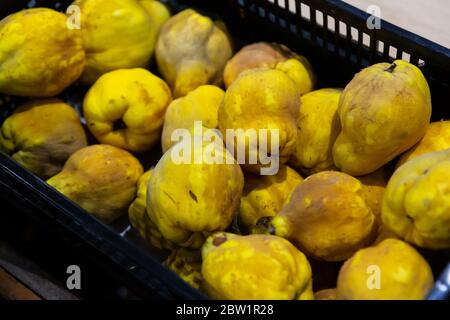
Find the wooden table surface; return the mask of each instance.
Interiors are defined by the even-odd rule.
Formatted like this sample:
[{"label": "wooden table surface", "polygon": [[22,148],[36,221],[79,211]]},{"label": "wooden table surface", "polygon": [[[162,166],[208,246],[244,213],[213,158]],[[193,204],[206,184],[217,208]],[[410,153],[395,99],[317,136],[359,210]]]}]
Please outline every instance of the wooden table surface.
[{"label": "wooden table surface", "polygon": [[376,5],[380,7],[381,13],[381,18],[428,39],[444,46],[450,49],[450,0],[359,0],[343,0],[346,2],[365,11],[366,11],[369,5]]},{"label": "wooden table surface", "polygon": [[0,240],[0,299],[15,300],[77,300],[78,298],[61,285],[56,282],[51,276],[43,271],[33,262],[14,249],[6,243]]}]

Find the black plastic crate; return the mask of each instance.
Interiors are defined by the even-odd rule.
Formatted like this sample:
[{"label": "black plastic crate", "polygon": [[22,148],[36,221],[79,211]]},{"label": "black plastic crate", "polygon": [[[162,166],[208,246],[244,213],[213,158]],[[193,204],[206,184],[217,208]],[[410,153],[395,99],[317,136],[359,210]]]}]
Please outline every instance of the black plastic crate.
[{"label": "black plastic crate", "polygon": [[[235,40],[236,49],[248,43],[264,40],[282,43],[309,59],[319,79],[318,87],[344,87],[360,69],[374,63],[402,58],[420,67],[427,79],[432,93],[433,111],[432,119],[450,118],[450,107],[448,103],[450,80],[450,50],[382,20],[380,29],[369,30],[366,25],[369,14],[337,0],[164,0],[174,13],[190,6],[211,17],[224,20]],[[62,281],[66,275],[62,272],[61,266],[70,264],[81,264],[95,270],[85,283],[90,290],[82,293],[83,298],[98,293],[98,286],[104,286],[105,290],[115,290],[124,287],[131,291],[132,297],[172,299],[176,298],[197,299],[206,297],[185,283],[176,275],[161,264],[167,255],[166,251],[151,248],[140,239],[134,230],[127,231],[129,223],[126,217],[109,226],[100,222],[31,173],[21,167],[5,154],[0,153],[0,240],[5,240],[27,252]],[[73,1],[32,0],[3,0],[0,6],[0,18],[29,6],[44,6],[63,11]],[[61,94],[61,98],[79,110],[86,88],[74,85]],[[436,278],[449,261],[449,251],[435,252],[423,251],[424,256],[433,258],[432,267]],[[9,97],[0,95],[0,122],[4,120],[25,98]],[[157,161],[161,151],[157,148],[140,158],[146,169]],[[149,69],[155,72],[155,67]]]}]

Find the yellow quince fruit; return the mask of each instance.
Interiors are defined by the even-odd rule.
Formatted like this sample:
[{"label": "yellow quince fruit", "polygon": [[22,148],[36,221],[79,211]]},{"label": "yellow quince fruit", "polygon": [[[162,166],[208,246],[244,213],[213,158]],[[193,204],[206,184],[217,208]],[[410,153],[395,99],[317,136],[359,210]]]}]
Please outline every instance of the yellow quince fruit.
[{"label": "yellow quince fruit", "polygon": [[[262,173],[261,169],[268,166],[261,161],[268,153],[280,163],[286,163],[295,149],[297,130],[297,122],[300,105],[300,92],[293,81],[282,71],[264,68],[259,69],[253,69],[243,72],[231,85],[227,90],[218,111],[218,125],[228,144],[229,140],[234,141],[234,155],[239,157],[239,150],[245,150],[245,163],[240,163],[245,171],[256,173]],[[229,136],[228,129],[235,134],[233,138]]]},{"label": "yellow quince fruit", "polygon": [[279,70],[284,72],[295,81],[302,95],[313,90],[315,82],[315,77],[310,64],[306,58],[295,53],[285,46],[277,43],[258,42],[251,44],[245,46],[230,59],[227,63],[224,70],[224,82],[227,89],[235,79],[244,71],[262,67]]},{"label": "yellow quince fruit", "polygon": [[376,233],[375,217],[366,199],[362,184],[356,179],[342,172],[330,171],[324,171],[310,176],[300,183],[291,196],[290,200],[283,208],[280,213],[267,222],[267,232],[287,239],[308,256],[321,260],[330,261],[340,261],[345,260],[361,248],[367,246],[374,240]]},{"label": "yellow quince fruit", "polygon": [[90,89],[85,97],[83,104],[83,110],[88,129],[101,143],[110,144],[130,151],[141,152],[150,149],[159,139],[166,109],[171,101],[170,89],[164,81],[145,69],[137,68],[116,70],[102,75]]},{"label": "yellow quince fruit", "polygon": [[166,266],[180,276],[184,281],[188,283],[193,287],[198,289],[201,285],[203,279],[201,273],[202,260],[201,249],[175,248],[164,263]]},{"label": "yellow quince fruit", "polygon": [[92,84],[103,74],[117,69],[147,67],[153,54],[157,37],[161,27],[170,15],[168,10],[161,2],[150,0],[76,0],[73,4],[80,8],[80,25],[83,38],[83,43],[86,53],[86,67],[82,77],[82,82],[86,84]]},{"label": "yellow quince fruit", "polygon": [[176,144],[163,155],[156,166],[150,178],[148,186],[147,208],[151,208],[148,212],[152,221],[164,238],[173,243],[182,247],[199,248],[210,233],[217,231],[225,230],[231,223],[237,212],[244,182],[241,168],[223,144],[221,137],[212,129],[203,128],[213,138],[213,142],[200,141],[200,143],[196,143],[196,135]]},{"label": "yellow quince fruit", "polygon": [[86,147],[79,150],[71,155],[64,166],[62,171],[48,180],[46,182],[70,199],[78,204],[88,212],[106,223],[110,223],[125,213],[130,204],[136,196],[137,182],[139,178],[143,173],[143,168],[137,159],[132,155],[126,151],[113,146],[100,144]]},{"label": "yellow quince fruit", "polygon": [[293,191],[304,179],[294,170],[287,166],[283,165],[275,175],[258,175],[249,173],[245,174],[244,183],[244,189],[240,204],[238,219],[240,227],[251,233],[262,233],[257,223],[262,217],[272,217],[278,214],[284,205],[288,202]]},{"label": "yellow quince fruit", "polygon": [[450,149],[424,154],[406,162],[395,171],[387,185],[382,205],[382,222],[399,237],[418,246],[431,249],[441,249],[450,248]]},{"label": "yellow quince fruit", "polygon": [[341,129],[338,113],[338,106],[341,90],[337,89],[326,88],[304,94],[301,98],[297,128],[296,150],[290,158],[289,163],[296,168],[307,174],[311,174],[323,171],[336,169],[333,161],[332,150],[335,141]]},{"label": "yellow quince fruit", "polygon": [[172,133],[178,129],[189,129],[193,126],[195,121],[201,121],[201,125],[207,128],[216,128],[218,124],[218,109],[222,100],[224,95],[224,91],[218,87],[211,85],[202,85],[190,92],[186,96],[174,100],[168,107],[165,116],[161,139],[163,152],[166,152],[177,141],[172,141]]},{"label": "yellow quince fruit", "polygon": [[13,114],[6,119],[3,123],[0,130],[0,149],[7,153],[17,162],[43,179],[47,179],[60,172],[69,156],[78,150],[87,146],[87,141],[85,132],[81,124],[79,115],[76,110],[62,101],[55,99],[48,99],[44,100],[34,100],[27,103],[16,109]]},{"label": "yellow quince fruit", "polygon": [[191,9],[186,9],[170,18],[164,25],[161,30],[156,46],[155,54],[159,70],[164,78],[172,88],[174,97],[179,97],[184,96],[199,86],[207,84],[220,85],[222,81],[222,76],[224,67],[227,61],[232,56],[232,50],[231,43],[226,33],[219,27],[208,17],[202,15]]},{"label": "yellow quince fruit", "polygon": [[202,248],[203,265],[202,263],[203,288],[213,299],[244,299],[261,300],[265,299],[288,300],[313,300],[311,267],[305,256],[290,243],[286,240],[275,236],[258,234],[245,236],[241,236],[229,233],[220,232],[214,234],[209,237]]},{"label": "yellow quince fruit", "polygon": [[128,217],[131,224],[148,243],[158,248],[173,249],[173,245],[162,237],[156,226],[152,221],[148,212],[152,208],[147,206],[147,194],[148,182],[153,172],[152,168],[143,174],[139,179],[137,185],[137,195],[135,199],[128,208]]},{"label": "yellow quince fruit", "polygon": [[403,154],[400,158],[396,165],[397,168],[406,162],[416,157],[426,153],[444,150],[450,148],[450,120],[445,121],[439,121],[430,123],[424,137],[412,148]]},{"label": "yellow quince fruit", "polygon": [[345,262],[339,273],[337,284],[337,299],[350,300],[413,300],[424,299],[433,286],[433,277],[431,269],[426,261],[413,247],[402,241],[395,239],[387,239],[375,246],[359,250],[355,255]]},{"label": "yellow quince fruit", "polygon": [[342,171],[355,176],[365,175],[375,171],[399,155],[413,146],[424,136],[429,124],[431,113],[431,100],[430,91],[426,79],[419,68],[403,60],[397,60],[392,63],[379,63],[366,68],[359,72],[345,88],[340,98],[338,111],[342,128],[333,146],[333,157],[335,165]]},{"label": "yellow quince fruit", "polygon": [[21,11],[10,15],[0,21],[0,93],[21,96],[44,97],[51,97],[57,95],[80,77],[85,64],[85,53],[82,46],[82,39],[80,30],[67,28],[67,17],[63,14],[47,8],[35,8]]}]

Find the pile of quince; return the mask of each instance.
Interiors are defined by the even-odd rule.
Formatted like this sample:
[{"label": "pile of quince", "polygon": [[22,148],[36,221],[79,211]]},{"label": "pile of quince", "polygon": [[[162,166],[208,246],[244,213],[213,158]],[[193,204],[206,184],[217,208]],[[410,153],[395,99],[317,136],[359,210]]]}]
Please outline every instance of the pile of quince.
[{"label": "pile of quince", "polygon": [[[151,0],[75,0],[77,18],[46,8],[27,9],[8,16],[0,22],[0,93],[31,98],[1,124],[0,149],[104,223],[109,223],[127,214],[132,225],[151,245],[172,251],[165,264],[193,286],[218,299],[424,299],[434,283],[431,267],[421,254],[434,250],[447,254],[450,247],[450,120],[430,123],[432,109],[430,91],[425,77],[417,67],[403,60],[372,65],[362,70],[343,88],[317,88],[313,69],[307,59],[280,44],[262,42],[250,44],[236,51],[224,24],[190,9],[172,15],[162,3]],[[255,144],[246,136],[242,141],[244,162],[225,141],[228,130],[276,131],[276,139],[259,136]],[[83,101],[82,116],[57,96],[72,84],[77,82],[90,87]],[[154,168],[144,168],[137,158],[142,154],[157,154],[159,141],[164,153]],[[274,151],[269,155],[279,163],[276,170],[267,175],[261,174],[267,165],[259,156],[269,148]],[[318,285],[336,268],[340,269],[326,285]],[[157,75],[149,71],[152,58],[156,57]],[[189,137],[178,141],[173,137],[187,132]],[[195,125],[199,120],[206,140],[199,133]],[[180,150],[185,161],[175,157]]]}]

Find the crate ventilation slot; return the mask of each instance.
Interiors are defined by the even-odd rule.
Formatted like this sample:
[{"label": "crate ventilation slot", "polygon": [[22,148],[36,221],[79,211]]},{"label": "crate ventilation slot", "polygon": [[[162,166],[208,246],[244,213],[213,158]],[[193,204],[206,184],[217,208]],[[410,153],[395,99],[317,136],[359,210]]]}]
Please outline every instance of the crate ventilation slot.
[{"label": "crate ventilation slot", "polygon": [[409,62],[410,62],[411,55],[410,54],[406,52],[402,52],[402,57],[401,55],[402,60]]},{"label": "crate ventilation slot", "polygon": [[315,46],[322,47],[363,67],[379,61],[392,61],[396,59],[402,59],[422,67],[426,65],[424,61],[406,51],[400,50],[397,41],[389,40],[390,44],[377,39],[379,37],[376,32],[373,33],[360,24],[354,25],[350,22],[336,18],[336,13],[326,10],[317,3],[317,10],[315,2],[296,0],[257,0],[253,1],[243,0],[234,0],[242,10],[242,14],[248,12],[294,35],[298,35],[306,41],[314,43]]},{"label": "crate ventilation slot", "polygon": [[[285,1],[287,0],[277,0],[278,7],[279,6],[282,8],[286,8],[286,3]],[[275,0],[270,0],[268,1],[272,2]]]},{"label": "crate ventilation slot", "polygon": [[319,27],[323,27],[324,26],[323,17],[323,13],[321,11],[317,10],[315,11],[316,21],[316,25],[321,26]]},{"label": "crate ventilation slot", "polygon": [[327,24],[328,30],[334,33],[335,33],[336,28],[335,27],[336,22],[334,18],[334,17],[327,15]]},{"label": "crate ventilation slot", "polygon": [[354,27],[350,27],[350,39],[356,42],[360,41],[359,40],[360,33],[359,30]]},{"label": "crate ventilation slot", "polygon": [[389,57],[392,59],[396,59],[397,57],[397,51],[398,51],[396,47],[390,46],[389,49]]},{"label": "crate ventilation slot", "polygon": [[384,42],[379,40],[377,42],[377,53],[382,54],[383,54],[384,50]]},{"label": "crate ventilation slot", "polygon": [[307,5],[303,3],[301,3],[300,6],[300,11],[301,17],[302,17],[309,21],[311,20],[310,9],[311,8]]}]

